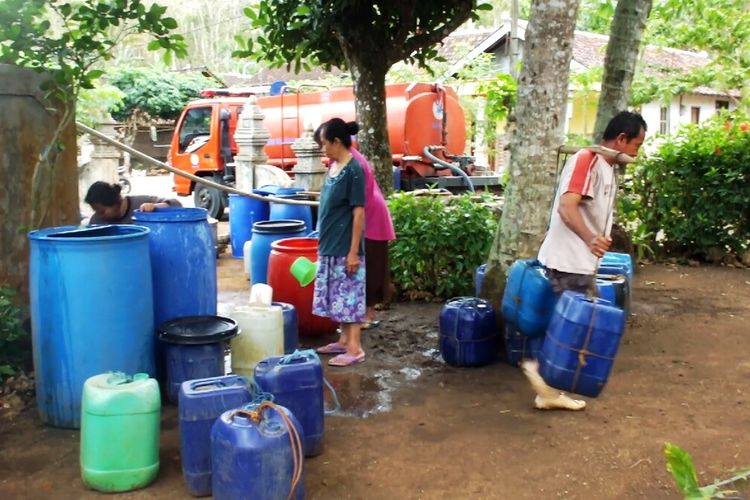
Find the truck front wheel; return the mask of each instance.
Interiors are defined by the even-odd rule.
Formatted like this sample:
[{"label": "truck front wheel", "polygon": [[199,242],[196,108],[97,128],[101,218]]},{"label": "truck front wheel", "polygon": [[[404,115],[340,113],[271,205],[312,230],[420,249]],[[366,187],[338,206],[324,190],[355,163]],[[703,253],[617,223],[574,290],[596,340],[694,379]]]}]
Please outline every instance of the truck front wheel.
[{"label": "truck front wheel", "polygon": [[222,194],[219,190],[197,183],[194,189],[194,203],[196,207],[205,208],[208,212],[208,216],[220,220],[223,215],[225,207]]}]

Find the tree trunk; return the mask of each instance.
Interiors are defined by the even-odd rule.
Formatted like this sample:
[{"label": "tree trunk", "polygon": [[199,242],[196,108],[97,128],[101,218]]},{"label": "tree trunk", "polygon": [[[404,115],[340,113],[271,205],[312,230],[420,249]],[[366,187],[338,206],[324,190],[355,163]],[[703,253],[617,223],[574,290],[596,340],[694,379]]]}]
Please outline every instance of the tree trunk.
[{"label": "tree trunk", "polygon": [[348,63],[354,83],[355,107],[357,119],[360,126],[360,131],[357,136],[359,146],[362,153],[369,161],[373,167],[376,179],[384,195],[387,196],[392,190],[392,159],[389,142],[386,114],[385,89],[385,79],[388,68],[383,65],[372,64],[372,61],[361,62],[350,59]]},{"label": "tree trunk", "polygon": [[516,126],[510,141],[511,160],[510,165],[510,180],[506,190],[503,213],[490,254],[481,294],[497,304],[502,296],[507,269],[515,259],[535,257],[548,224],[550,207],[552,203],[556,170],[556,148],[562,143],[568,92],[568,80],[574,31],[579,0],[533,0],[530,19],[526,32],[522,67],[518,83],[518,98],[515,113]]},{"label": "tree trunk", "polygon": [[610,33],[604,65],[602,88],[599,100],[594,132],[594,143],[600,142],[603,132],[611,118],[621,111],[627,109],[628,102],[643,33],[652,5],[652,0],[619,0],[610,27]]}]

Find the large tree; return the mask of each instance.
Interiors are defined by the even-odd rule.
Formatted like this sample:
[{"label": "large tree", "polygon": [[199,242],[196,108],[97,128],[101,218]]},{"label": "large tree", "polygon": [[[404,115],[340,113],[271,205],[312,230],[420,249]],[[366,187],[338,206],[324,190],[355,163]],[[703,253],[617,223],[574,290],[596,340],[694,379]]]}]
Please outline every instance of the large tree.
[{"label": "large tree", "polygon": [[483,284],[483,295],[497,301],[502,294],[507,268],[517,258],[530,258],[536,255],[547,226],[553,196],[556,167],[555,149],[562,144],[568,92],[568,80],[577,10],[579,0],[533,0],[531,10],[531,16],[527,27],[523,53],[523,62],[518,82],[518,97],[514,115],[515,128],[510,141],[511,158],[509,183],[506,190],[503,213],[488,261],[488,265]]},{"label": "large tree", "polygon": [[652,0],[620,0],[617,4],[611,24],[608,44],[605,58],[601,92],[599,98],[596,121],[594,131],[594,141],[599,142],[609,120],[620,111],[626,109],[629,101],[631,86],[634,76],[641,42],[648,17],[651,10]]},{"label": "large tree", "polygon": [[436,54],[435,45],[471,17],[475,10],[491,8],[474,0],[427,1],[421,0],[331,0],[324,2],[313,0],[261,0],[257,6],[246,9],[246,13],[260,33],[257,37],[239,40],[243,47],[235,54],[269,62],[274,66],[286,65],[298,70],[311,64],[327,67],[349,68],[354,84],[356,116],[361,126],[358,141],[363,152],[374,164],[378,181],[382,189],[390,190],[392,162],[386,123],[385,78],[389,68],[400,60],[425,66]]}]

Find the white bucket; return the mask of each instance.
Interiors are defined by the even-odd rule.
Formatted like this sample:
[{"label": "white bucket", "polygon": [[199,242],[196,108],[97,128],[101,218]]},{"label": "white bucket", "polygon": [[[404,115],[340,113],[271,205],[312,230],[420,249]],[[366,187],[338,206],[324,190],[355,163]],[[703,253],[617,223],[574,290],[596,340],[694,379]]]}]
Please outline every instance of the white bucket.
[{"label": "white bucket", "polygon": [[271,306],[273,299],[273,290],[271,286],[263,283],[260,283],[251,285],[249,304],[256,306]]},{"label": "white bucket", "polygon": [[252,378],[256,364],[266,358],[272,356],[280,356],[284,354],[284,337],[283,312],[281,306],[245,306],[236,308],[229,316],[238,323],[241,334],[231,340],[231,364],[233,373]]}]

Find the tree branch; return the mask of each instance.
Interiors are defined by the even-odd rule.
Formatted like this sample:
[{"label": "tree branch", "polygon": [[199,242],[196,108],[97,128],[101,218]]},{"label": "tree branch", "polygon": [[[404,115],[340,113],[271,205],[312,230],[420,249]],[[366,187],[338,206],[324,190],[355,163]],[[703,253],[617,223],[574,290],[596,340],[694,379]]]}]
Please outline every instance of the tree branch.
[{"label": "tree branch", "polygon": [[[457,3],[457,12],[441,27],[437,28],[431,32],[413,36],[404,43],[401,51],[395,50],[388,62],[392,64],[410,55],[420,49],[438,43],[464,23],[469,18],[475,3],[471,0],[463,0]],[[392,57],[396,57],[395,61]],[[400,47],[395,45],[396,48]]]}]

